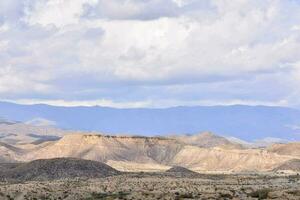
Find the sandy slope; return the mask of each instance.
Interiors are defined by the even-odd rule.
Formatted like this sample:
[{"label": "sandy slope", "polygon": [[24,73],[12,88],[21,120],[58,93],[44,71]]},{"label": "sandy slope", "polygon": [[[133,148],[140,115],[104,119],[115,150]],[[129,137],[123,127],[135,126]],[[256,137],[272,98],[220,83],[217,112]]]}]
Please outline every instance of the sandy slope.
[{"label": "sandy slope", "polygon": [[[289,160],[299,158],[298,154],[293,153],[293,149],[299,146],[292,143],[284,147],[290,151],[278,151],[267,149],[248,149],[231,146],[231,148],[227,148],[228,145],[223,145],[212,147],[201,147],[194,145],[188,145],[186,142],[172,138],[148,137],[115,136],[95,135],[70,134],[57,141],[53,141],[36,145],[31,144],[21,146],[24,150],[7,145],[0,145],[0,158],[3,161],[29,161],[37,159],[43,159],[61,157],[73,157],[103,162],[123,171],[163,171],[175,165],[187,167],[197,171],[266,171],[274,169]],[[210,144],[212,144],[211,137],[210,135]]]},{"label": "sandy slope", "polygon": [[217,171],[256,171],[254,170],[263,171],[270,170],[279,164],[291,159],[291,157],[278,155],[274,153],[270,153],[264,150],[256,149],[225,149],[216,147],[214,148],[201,148],[193,146],[187,146],[179,152],[174,158],[173,162],[178,165],[185,166],[193,169],[197,171],[204,171],[208,170],[212,171],[216,170]]},{"label": "sandy slope", "polygon": [[298,157],[300,157],[300,142],[292,142],[294,143],[282,144],[274,144],[267,148],[268,151],[271,152],[276,153],[282,155],[290,155]]},{"label": "sandy slope", "polygon": [[77,157],[105,162],[109,160],[122,161],[129,161],[143,163],[169,163],[173,158],[183,147],[183,145],[175,140],[171,139],[154,138],[138,137],[116,136],[88,135],[75,134],[73,135],[67,135],[60,140],[52,143],[52,144],[26,155],[24,158],[28,160],[39,158],[69,157]]},{"label": "sandy slope", "polygon": [[242,148],[242,145],[228,140],[228,139],[225,138],[214,134],[210,132],[202,132],[202,133],[191,135],[182,135],[172,136],[177,140],[183,142],[183,143],[195,146],[207,148],[219,146],[222,146],[230,148]]}]

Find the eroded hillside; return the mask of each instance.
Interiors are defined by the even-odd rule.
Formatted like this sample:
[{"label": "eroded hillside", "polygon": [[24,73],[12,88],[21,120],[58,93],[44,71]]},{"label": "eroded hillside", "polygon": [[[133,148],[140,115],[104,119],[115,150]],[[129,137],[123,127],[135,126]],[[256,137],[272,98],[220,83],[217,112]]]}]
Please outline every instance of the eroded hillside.
[{"label": "eroded hillside", "polygon": [[[175,138],[128,136],[117,136],[86,134],[73,134],[67,135],[56,141],[50,141],[39,144],[19,145],[16,147],[4,145],[0,146],[1,159],[6,162],[20,161],[24,162],[39,159],[45,159],[61,157],[72,157],[103,162],[121,171],[160,171],[165,170],[175,165],[203,172],[208,171],[225,171],[229,172],[252,171],[267,171],[272,170],[277,167],[290,160],[299,158],[298,154],[276,152],[269,149],[253,149],[242,147],[230,142],[224,138],[211,134],[204,133],[203,137],[200,135],[196,138],[202,138],[201,144],[210,144],[210,146],[201,146],[196,144],[192,144],[191,141],[195,141],[194,138],[185,141],[183,137],[179,139]],[[293,144],[287,144],[288,148],[299,148]],[[216,138],[216,143],[212,140]]]}]

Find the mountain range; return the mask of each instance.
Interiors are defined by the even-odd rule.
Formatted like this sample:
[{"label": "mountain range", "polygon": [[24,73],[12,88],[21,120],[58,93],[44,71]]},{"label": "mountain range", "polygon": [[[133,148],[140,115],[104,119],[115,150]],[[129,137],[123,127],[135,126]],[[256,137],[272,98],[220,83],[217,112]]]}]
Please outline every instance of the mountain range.
[{"label": "mountain range", "polygon": [[[23,166],[19,164],[16,170],[22,174],[22,170],[28,174],[34,174],[36,166],[48,173],[49,171],[45,163],[60,167],[73,164],[81,168],[83,162],[81,159],[100,162],[98,163],[88,162],[91,170],[100,163],[104,166],[108,165],[120,171],[147,171],[151,172],[166,171],[174,166],[182,167],[199,172],[232,172],[259,171],[296,170],[300,169],[300,146],[298,130],[300,115],[298,110],[289,108],[257,106],[225,106],[203,107],[178,107],[162,109],[121,109],[101,107],[60,107],[45,105],[21,105],[10,103],[0,103],[0,151],[0,168],[10,168],[18,165],[15,163],[30,163]],[[74,160],[54,160],[58,158],[76,158]],[[41,162],[33,162],[39,158]],[[91,175],[88,170],[86,176]],[[216,134],[210,130],[215,130]]]},{"label": "mountain range", "polygon": [[280,166],[291,166],[286,162],[293,162],[293,166],[300,162],[294,162],[300,159],[300,143],[274,144],[264,148],[254,148],[245,146],[209,132],[206,132],[191,136],[155,137],[114,135],[96,134],[78,133],[68,134],[56,140],[45,141],[38,143],[33,142],[29,143],[17,143],[13,145],[2,142],[0,144],[0,162],[5,163],[27,162],[39,159],[48,159],[69,157],[96,161],[104,163],[120,171],[164,171],[173,166],[178,166],[185,167],[200,172],[214,171],[215,172],[224,171],[231,172],[254,171],[270,171],[276,169],[281,169]]},{"label": "mountain range", "polygon": [[44,104],[30,105],[23,105],[5,102],[0,102],[0,116],[5,119],[22,122],[32,125],[50,125],[61,129],[85,131],[92,131],[103,132],[113,134],[134,134],[148,136],[162,135],[161,136],[181,134],[193,134],[205,131],[211,131],[220,135],[250,141],[265,139],[280,142],[281,140],[286,141],[295,141],[300,139],[300,111],[292,108],[264,106],[247,106],[243,105],[225,106],[207,106],[160,108],[155,109],[145,108],[134,108],[122,109],[96,106],[88,107],[81,106],[77,107],[70,107],[52,106]]}]

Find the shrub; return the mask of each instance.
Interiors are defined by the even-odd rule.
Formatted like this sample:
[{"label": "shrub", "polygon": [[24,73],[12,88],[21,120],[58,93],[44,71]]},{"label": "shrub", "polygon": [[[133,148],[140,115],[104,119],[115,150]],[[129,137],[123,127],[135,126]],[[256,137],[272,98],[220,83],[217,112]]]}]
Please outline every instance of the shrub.
[{"label": "shrub", "polygon": [[254,191],[248,195],[254,198],[263,199],[267,199],[268,197],[268,195],[270,191],[270,189],[259,189],[261,190]]}]

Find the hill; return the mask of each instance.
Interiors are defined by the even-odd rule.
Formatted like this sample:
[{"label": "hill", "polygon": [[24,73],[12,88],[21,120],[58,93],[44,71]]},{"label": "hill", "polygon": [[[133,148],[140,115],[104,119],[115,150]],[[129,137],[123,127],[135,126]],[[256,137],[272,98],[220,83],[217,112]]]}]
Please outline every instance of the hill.
[{"label": "hill", "polygon": [[28,123],[16,122],[6,121],[2,120],[0,123],[0,141],[10,144],[15,145],[21,143],[41,142],[46,141],[56,140],[66,134],[70,134],[70,131],[67,131],[59,129],[54,127],[48,126],[43,126],[27,124]]},{"label": "hill", "polygon": [[288,155],[293,156],[300,157],[300,142],[292,142],[294,143],[280,144],[274,144],[268,147],[267,149],[269,152],[276,153],[282,155]]},{"label": "hill", "polygon": [[0,163],[15,162],[17,158],[18,157],[22,155],[24,151],[21,149],[5,143],[1,142],[0,143]]},{"label": "hill", "polygon": [[5,163],[0,163],[0,171],[4,172],[5,171],[12,169],[20,165],[20,163],[7,163],[3,162]]},{"label": "hill", "polygon": [[0,102],[0,116],[9,119],[22,122],[35,121],[35,119],[43,119],[48,121],[60,128],[85,131],[97,131],[111,133],[133,133],[141,135],[159,135],[187,133],[195,133],[208,130],[223,135],[239,138],[248,141],[269,137],[287,139],[300,139],[297,135],[297,128],[300,123],[300,110],[281,107],[255,106],[244,106],[240,105],[230,106],[210,106],[180,107],[153,109],[136,108],[134,109],[120,109],[96,106],[92,107],[64,107],[44,105],[22,105],[4,102]]},{"label": "hill", "polygon": [[144,170],[149,169],[154,166],[161,170],[168,166],[180,166],[189,168],[198,171],[242,171],[246,170],[251,171],[255,170],[262,171],[270,170],[282,163],[291,159],[291,156],[281,155],[261,149],[248,149],[215,147],[207,148],[200,147],[183,143],[173,138],[149,137],[119,136],[95,135],[89,135],[73,134],[68,135],[57,141],[51,142],[44,146],[40,146],[23,155],[18,157],[19,160],[28,161],[36,159],[46,159],[60,157],[74,157],[78,158],[98,161],[108,163],[117,169],[128,171],[134,171],[134,169]]},{"label": "hill", "polygon": [[182,166],[197,171],[266,171],[271,170],[289,160],[294,159],[300,159],[300,157],[297,152],[298,143],[274,145],[266,149],[258,148],[249,148],[237,146],[233,143],[228,143],[228,141],[211,133],[205,133],[195,137],[196,139],[203,138],[200,140],[189,140],[190,144],[181,139],[162,137],[126,136],[116,136],[93,134],[73,134],[67,135],[56,141],[50,141],[42,143],[32,144],[24,144],[15,146],[3,143],[0,143],[0,162],[26,162],[38,159],[47,159],[63,157],[71,157],[81,159],[92,160],[105,163],[119,170],[126,171],[164,171],[172,166]]},{"label": "hill", "polygon": [[120,172],[105,164],[100,162],[94,161],[71,158],[57,158],[53,159],[47,159],[35,160],[28,163],[19,164],[18,166],[0,173],[0,178],[3,179],[31,180],[43,180],[60,179],[80,177],[93,178],[97,178],[111,176],[120,174]]},{"label": "hill", "polygon": [[242,145],[230,141],[225,138],[214,134],[210,132],[203,132],[203,133],[192,135],[182,135],[174,136],[174,138],[186,144],[192,145],[205,148],[209,148],[219,146],[237,148],[242,148]]},{"label": "hill", "polygon": [[274,169],[274,171],[291,171],[300,172],[300,159],[292,159],[294,160],[290,160],[286,162],[285,162],[279,166]]},{"label": "hill", "polygon": [[178,166],[174,166],[172,167],[165,172],[170,173],[176,173],[191,174],[197,174],[197,173],[184,167]]},{"label": "hill", "polygon": [[187,167],[195,171],[230,171],[234,172],[243,171],[265,171],[273,169],[275,166],[288,160],[290,160],[289,156],[278,155],[273,153],[268,152],[262,149],[229,149],[216,147],[214,148],[201,148],[194,146],[185,146],[174,158],[172,164]]},{"label": "hill", "polygon": [[72,157],[76,157],[103,162],[108,162],[109,160],[120,161],[134,162],[138,161],[140,163],[169,163],[178,152],[185,146],[173,139],[166,138],[152,137],[124,136],[91,135],[73,134],[71,135],[67,135],[58,141],[51,143],[45,147],[33,151],[23,158],[27,160],[32,160],[38,158]]}]

